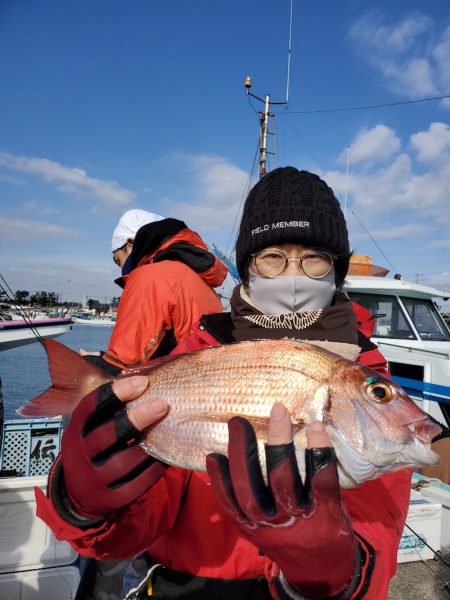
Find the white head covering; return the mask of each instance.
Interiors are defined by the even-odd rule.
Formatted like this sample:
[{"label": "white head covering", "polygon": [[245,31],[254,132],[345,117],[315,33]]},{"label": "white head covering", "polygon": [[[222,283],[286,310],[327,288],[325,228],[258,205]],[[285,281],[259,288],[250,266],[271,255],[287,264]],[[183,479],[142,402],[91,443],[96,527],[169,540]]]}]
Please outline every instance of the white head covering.
[{"label": "white head covering", "polygon": [[112,235],[111,250],[114,252],[126,244],[128,239],[130,238],[134,239],[137,232],[143,225],[165,219],[161,216],[141,209],[133,209],[124,213],[120,219]]}]

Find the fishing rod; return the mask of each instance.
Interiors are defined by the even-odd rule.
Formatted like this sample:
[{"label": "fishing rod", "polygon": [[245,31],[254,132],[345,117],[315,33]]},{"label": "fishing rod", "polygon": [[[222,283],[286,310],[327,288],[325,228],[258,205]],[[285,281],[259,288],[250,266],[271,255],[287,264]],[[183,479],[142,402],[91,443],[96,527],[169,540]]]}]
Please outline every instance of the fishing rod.
[{"label": "fishing rod", "polygon": [[1,291],[5,294],[7,298],[14,308],[26,323],[36,338],[41,344],[45,348],[42,337],[37,329],[33,324],[32,320],[26,312],[20,305],[15,303],[14,293],[7,282],[3,275],[0,272],[0,278],[1,282],[0,285]]}]

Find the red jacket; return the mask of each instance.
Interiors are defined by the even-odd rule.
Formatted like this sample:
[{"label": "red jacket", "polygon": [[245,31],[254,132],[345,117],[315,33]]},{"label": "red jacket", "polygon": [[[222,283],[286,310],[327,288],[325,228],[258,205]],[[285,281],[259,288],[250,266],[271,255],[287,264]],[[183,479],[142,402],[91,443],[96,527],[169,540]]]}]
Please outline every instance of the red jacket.
[{"label": "red jacket", "polygon": [[[258,549],[246,538],[222,515],[212,492],[207,474],[171,467],[160,481],[136,502],[120,511],[98,528],[83,531],[65,522],[42,492],[37,490],[38,515],[50,526],[58,538],[68,541],[80,554],[100,559],[132,557],[146,549],[155,561],[175,570],[202,576],[229,579],[266,577],[270,582],[278,573],[278,567],[267,557],[260,555]],[[370,559],[364,568],[362,586],[368,588],[359,598],[370,600],[381,600],[386,597],[390,579],[396,572],[398,547],[409,504],[411,469],[405,469],[368,482],[357,488],[343,491],[342,496],[355,532],[362,538],[362,546],[369,551]],[[195,327],[192,336],[176,352],[220,344],[204,329]],[[386,364],[378,351],[374,348],[360,356],[360,362],[386,373]]]}]

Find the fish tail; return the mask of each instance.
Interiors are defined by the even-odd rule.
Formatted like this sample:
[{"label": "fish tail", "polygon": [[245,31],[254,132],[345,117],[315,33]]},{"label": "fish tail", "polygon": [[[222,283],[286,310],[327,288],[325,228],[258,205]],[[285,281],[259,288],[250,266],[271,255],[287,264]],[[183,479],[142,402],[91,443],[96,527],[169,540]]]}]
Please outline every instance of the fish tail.
[{"label": "fish tail", "polygon": [[30,417],[52,417],[71,413],[89,390],[87,384],[87,379],[94,379],[97,383],[96,387],[111,380],[101,369],[91,364],[77,353],[64,345],[51,339],[47,339],[43,341],[48,357],[49,369],[52,385],[40,395],[28,401],[16,411],[20,415]]}]

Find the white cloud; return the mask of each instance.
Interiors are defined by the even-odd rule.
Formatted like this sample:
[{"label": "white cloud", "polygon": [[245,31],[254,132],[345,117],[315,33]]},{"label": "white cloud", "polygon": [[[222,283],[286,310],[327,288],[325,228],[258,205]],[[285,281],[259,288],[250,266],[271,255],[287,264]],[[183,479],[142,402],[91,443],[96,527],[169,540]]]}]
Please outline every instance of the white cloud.
[{"label": "white cloud", "polygon": [[438,94],[438,90],[433,82],[433,72],[432,67],[427,59],[423,58],[416,58],[402,62],[388,61],[383,61],[379,64],[386,79],[390,80],[393,89],[402,94],[409,93],[411,97],[417,99]]},{"label": "white cloud", "polygon": [[431,230],[431,226],[415,223],[398,225],[394,227],[384,227],[371,232],[375,239],[390,240],[400,240],[417,238],[429,234]]},{"label": "white cloud", "polygon": [[53,224],[38,221],[13,219],[3,216],[0,219],[0,237],[2,241],[11,240],[17,241],[20,240],[28,240],[43,238],[58,238],[77,237],[81,234],[73,229]]},{"label": "white cloud", "polygon": [[[246,192],[246,188],[248,181],[248,174],[236,166],[217,156],[203,155],[183,156],[181,161],[179,156],[166,158],[165,164],[169,165],[175,159],[179,167],[180,163],[185,166],[190,181],[189,192],[186,192],[186,187],[180,192],[174,193],[171,197],[164,200],[165,214],[181,218],[192,228],[200,232],[221,230],[226,233],[231,230]],[[182,199],[177,198],[182,195]]]},{"label": "white cloud", "polygon": [[[440,88],[447,92],[450,88],[450,71],[449,67],[450,61],[450,26],[448,26],[444,32],[441,41],[436,45],[432,51],[433,58],[436,62],[437,70],[437,75],[440,86]],[[446,102],[450,103],[448,99]]]},{"label": "white cloud", "polygon": [[428,243],[426,245],[427,248],[450,249],[450,239],[445,239],[443,240],[435,240]]},{"label": "white cloud", "polygon": [[[423,281],[424,284],[438,289],[443,291],[450,292],[450,272],[443,272],[441,273],[427,273],[425,281]],[[437,302],[441,309],[442,313],[450,313],[450,302],[439,299]]]},{"label": "white cloud", "polygon": [[[450,245],[444,234],[450,230],[450,126],[445,123],[432,123],[427,130],[415,132],[410,138],[409,152],[401,152],[398,144],[399,151],[393,152],[387,165],[367,162],[361,159],[371,156],[371,147],[378,147],[369,143],[372,138],[378,139],[372,132],[377,131],[376,127],[358,137],[356,159],[352,158],[351,149],[348,179],[344,170],[329,171],[323,175],[336,194],[344,209],[344,199],[347,192],[347,220],[349,227],[351,243],[359,249],[366,244],[372,245],[370,237],[394,248],[393,243],[398,242],[395,252],[400,252],[408,246],[413,254],[416,248],[425,248],[442,254]],[[391,130],[387,139],[398,140],[396,133]],[[411,257],[402,257],[405,261]]]},{"label": "white cloud", "polygon": [[121,295],[121,291],[118,286],[113,283],[113,279],[118,275],[117,270],[111,261],[90,265],[89,269],[72,258],[52,256],[39,257],[39,260],[32,256],[25,262],[9,264],[4,267],[2,273],[11,288],[15,290],[24,289],[33,292],[42,290],[55,292],[61,295],[62,301],[82,302],[85,297],[97,299],[103,302],[109,302],[112,297]]},{"label": "white cloud", "polygon": [[31,214],[40,216],[45,215],[60,215],[61,211],[50,205],[42,205],[36,201],[29,201],[24,204],[23,208],[27,215],[31,215]]},{"label": "white cloud", "polygon": [[[398,137],[396,136],[395,131],[384,125],[380,124],[370,129],[363,129],[357,136],[355,140],[351,143],[349,151],[349,161],[353,164],[367,161],[371,162],[379,160],[385,160],[400,150],[401,143]],[[341,154],[341,161],[346,160],[346,151]]]},{"label": "white cloud", "polygon": [[450,128],[446,123],[440,122],[435,122],[430,124],[428,131],[424,131],[413,134],[410,139],[412,147],[417,151],[419,160],[426,162],[435,161],[448,161],[450,152]]},{"label": "white cloud", "polygon": [[369,46],[380,51],[400,53],[404,52],[411,48],[415,42],[415,38],[428,31],[431,27],[432,23],[430,19],[423,15],[416,13],[405,18],[396,25],[389,26],[383,23],[383,15],[374,11],[370,11],[358,20],[351,28],[348,36],[357,43],[365,46]]},{"label": "white cloud", "polygon": [[417,44],[417,39],[424,34],[428,33],[432,28],[432,20],[426,16],[419,13],[415,13],[408,16],[395,25],[388,25],[384,23],[384,18],[382,14],[374,11],[370,11],[353,24],[349,32],[349,38],[362,47],[369,47],[377,52],[401,54],[414,48]]},{"label": "white cloud", "polygon": [[[351,206],[357,212],[384,213],[392,207],[393,197],[399,194],[401,195],[411,178],[412,174],[410,157],[406,153],[396,156],[387,167],[373,168],[369,171],[363,170],[358,170],[358,164],[355,169],[350,162],[347,186],[348,197],[352,199]],[[325,174],[325,178],[339,197],[345,197],[346,183],[346,177],[344,172],[329,171]]]},{"label": "white cloud", "polygon": [[[450,220],[450,204],[448,199],[450,186],[449,136],[450,132],[446,124],[431,125],[428,131],[417,132],[411,136],[411,145],[421,161],[427,161],[427,169],[423,173],[418,170],[412,156],[405,152],[392,157],[390,164],[386,167],[366,169],[356,161],[350,163],[347,184],[347,196],[352,199],[352,206],[357,213],[362,212],[373,216],[396,212],[403,210],[423,215],[426,219],[434,218],[436,226]],[[332,187],[341,198],[345,197],[346,185],[345,172],[330,171],[326,175]]]},{"label": "white cloud", "polygon": [[105,206],[113,209],[126,206],[136,199],[136,194],[122,187],[114,181],[106,181],[90,177],[83,169],[66,167],[57,162],[42,158],[16,156],[6,153],[0,153],[0,166],[8,170],[36,175],[49,182],[54,183],[59,190],[72,194],[78,197],[87,197],[97,199]]},{"label": "white cloud", "polygon": [[246,182],[248,178],[248,174],[236,166],[229,163],[220,157],[212,156],[198,156],[190,158],[191,168],[197,180],[198,185],[203,191],[204,197],[207,202],[213,201],[222,204],[224,200],[232,198],[235,202],[241,198]]},{"label": "white cloud", "polygon": [[[348,36],[357,47],[360,55],[375,69],[379,72],[397,94],[415,99],[430,96],[446,95],[449,91],[450,77],[448,66],[450,58],[450,26],[441,33],[440,39],[435,37],[436,27],[430,18],[418,12],[406,17],[394,24],[386,24],[383,15],[372,12],[359,19],[352,27]],[[450,102],[443,101],[442,106],[450,106]]]}]

